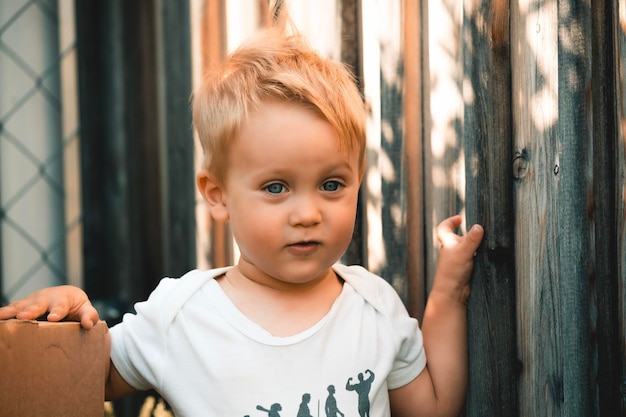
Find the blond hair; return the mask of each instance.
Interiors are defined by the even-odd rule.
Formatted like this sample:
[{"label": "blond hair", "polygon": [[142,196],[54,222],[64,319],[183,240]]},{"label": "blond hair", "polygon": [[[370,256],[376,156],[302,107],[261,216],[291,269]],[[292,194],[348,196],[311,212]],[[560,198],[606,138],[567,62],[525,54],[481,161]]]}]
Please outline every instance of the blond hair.
[{"label": "blond hair", "polygon": [[363,101],[350,71],[340,63],[323,58],[310,48],[299,34],[286,35],[284,28],[273,28],[262,30],[227,57],[218,70],[205,76],[201,86],[193,98],[193,118],[204,153],[204,168],[214,175],[218,182],[224,182],[230,144],[237,136],[242,125],[247,119],[249,113],[269,100],[276,100],[300,106],[310,110],[330,123],[337,133],[340,141],[340,147],[359,152],[359,169],[363,171],[365,152],[365,113]]}]

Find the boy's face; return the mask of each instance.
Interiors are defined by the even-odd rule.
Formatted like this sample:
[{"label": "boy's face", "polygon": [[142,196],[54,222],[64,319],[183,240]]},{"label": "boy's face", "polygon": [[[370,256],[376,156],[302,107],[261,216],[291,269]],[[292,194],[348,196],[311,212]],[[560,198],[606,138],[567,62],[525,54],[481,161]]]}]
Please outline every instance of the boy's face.
[{"label": "boy's face", "polygon": [[306,283],[321,277],[343,254],[351,239],[354,225],[360,180],[357,151],[340,148],[337,134],[330,124],[310,111],[298,106],[273,101],[265,103],[251,114],[231,148],[224,185],[215,195],[219,195],[219,204],[211,209],[215,217],[230,221],[231,229],[241,251],[240,270],[250,278],[268,283]]}]

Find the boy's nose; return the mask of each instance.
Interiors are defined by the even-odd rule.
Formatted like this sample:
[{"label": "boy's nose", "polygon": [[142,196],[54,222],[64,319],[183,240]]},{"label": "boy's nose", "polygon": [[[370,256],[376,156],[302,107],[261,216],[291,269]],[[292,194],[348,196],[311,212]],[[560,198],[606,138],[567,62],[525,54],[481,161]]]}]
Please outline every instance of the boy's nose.
[{"label": "boy's nose", "polygon": [[290,223],[294,226],[312,226],[320,223],[322,219],[321,211],[314,197],[308,196],[300,196],[295,201],[290,216]]}]

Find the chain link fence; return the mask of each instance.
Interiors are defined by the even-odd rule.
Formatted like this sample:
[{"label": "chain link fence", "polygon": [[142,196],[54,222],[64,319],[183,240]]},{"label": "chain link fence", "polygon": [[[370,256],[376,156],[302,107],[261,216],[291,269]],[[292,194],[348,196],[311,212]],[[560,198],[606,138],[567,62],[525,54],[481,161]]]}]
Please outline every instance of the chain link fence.
[{"label": "chain link fence", "polygon": [[0,114],[0,285],[3,303],[19,298],[39,288],[68,282],[79,283],[80,269],[75,259],[80,256],[80,250],[68,250],[68,244],[79,244],[81,219],[79,199],[78,148],[78,127],[75,98],[76,84],[75,45],[72,2],[59,2],[51,0],[13,0],[0,2]]}]

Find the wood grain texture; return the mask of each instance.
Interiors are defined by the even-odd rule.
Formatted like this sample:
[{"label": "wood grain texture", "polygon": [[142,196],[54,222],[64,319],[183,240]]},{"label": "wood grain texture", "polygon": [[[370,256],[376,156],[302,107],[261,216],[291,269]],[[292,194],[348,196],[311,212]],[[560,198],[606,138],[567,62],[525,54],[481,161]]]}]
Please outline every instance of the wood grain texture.
[{"label": "wood grain texture", "polygon": [[481,223],[485,228],[484,241],[476,257],[468,310],[470,369],[467,416],[514,416],[518,414],[517,370],[515,275],[511,155],[512,140],[511,121],[511,82],[510,49],[508,39],[494,39],[493,33],[508,33],[508,18],[498,14],[508,12],[508,4],[468,0],[464,2],[466,13],[463,31],[465,58],[464,63],[465,77],[469,82],[464,85],[464,96],[473,98],[465,106],[464,135],[465,140],[467,193],[466,198],[468,223]]}]

